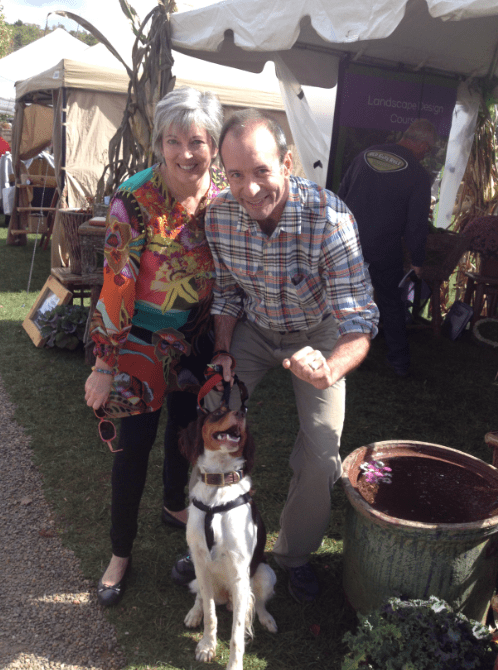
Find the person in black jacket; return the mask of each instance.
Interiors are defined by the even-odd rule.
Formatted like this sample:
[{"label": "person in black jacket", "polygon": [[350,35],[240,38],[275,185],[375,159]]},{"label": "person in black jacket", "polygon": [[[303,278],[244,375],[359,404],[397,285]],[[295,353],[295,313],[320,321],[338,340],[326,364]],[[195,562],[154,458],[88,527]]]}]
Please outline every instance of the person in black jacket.
[{"label": "person in black jacket", "polygon": [[431,199],[431,183],[429,174],[420,163],[436,146],[437,134],[435,127],[426,119],[419,119],[411,124],[398,143],[373,146],[360,153],[348,168],[337,194],[347,205],[356,219],[364,258],[368,264],[388,348],[387,362],[398,376],[406,376],[409,372],[410,358],[404,306],[402,302],[399,284],[404,275],[402,238],[410,254],[411,267],[419,277],[425,256],[425,248]]}]

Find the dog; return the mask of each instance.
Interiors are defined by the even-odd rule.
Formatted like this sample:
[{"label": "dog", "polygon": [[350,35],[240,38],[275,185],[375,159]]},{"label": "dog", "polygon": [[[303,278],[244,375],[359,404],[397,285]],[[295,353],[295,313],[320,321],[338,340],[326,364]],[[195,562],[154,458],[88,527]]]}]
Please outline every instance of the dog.
[{"label": "dog", "polygon": [[264,558],[266,534],[263,522],[251,497],[251,480],[249,476],[254,460],[254,443],[246,424],[245,407],[235,412],[223,404],[218,410],[202,415],[183,432],[180,441],[181,451],[194,467],[192,477],[186,534],[190,552],[195,568],[196,578],[189,587],[196,596],[194,605],[185,618],[185,625],[190,628],[198,627],[204,617],[204,633],[196,648],[196,661],[210,662],[216,655],[217,623],[215,604],[226,604],[233,614],[229,661],[226,670],[242,670],[246,634],[252,637],[252,623],[255,610],[262,625],[270,632],[277,633],[277,626],[273,617],[266,609],[266,603],[273,594],[277,576]]}]

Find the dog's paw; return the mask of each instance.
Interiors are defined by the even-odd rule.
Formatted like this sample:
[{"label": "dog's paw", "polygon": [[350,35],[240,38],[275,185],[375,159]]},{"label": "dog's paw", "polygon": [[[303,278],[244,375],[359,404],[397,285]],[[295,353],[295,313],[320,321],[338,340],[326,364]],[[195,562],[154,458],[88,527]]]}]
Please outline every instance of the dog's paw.
[{"label": "dog's paw", "polygon": [[202,609],[195,606],[189,611],[184,620],[184,624],[189,628],[194,628],[199,626],[202,621],[203,615]]},{"label": "dog's paw", "polygon": [[199,642],[197,646],[195,656],[197,661],[206,662],[212,661],[216,654],[216,641],[213,642],[210,638],[203,637]]},{"label": "dog's paw", "polygon": [[278,629],[274,617],[267,611],[263,613],[258,615],[260,622],[268,631],[273,633],[277,633]]}]

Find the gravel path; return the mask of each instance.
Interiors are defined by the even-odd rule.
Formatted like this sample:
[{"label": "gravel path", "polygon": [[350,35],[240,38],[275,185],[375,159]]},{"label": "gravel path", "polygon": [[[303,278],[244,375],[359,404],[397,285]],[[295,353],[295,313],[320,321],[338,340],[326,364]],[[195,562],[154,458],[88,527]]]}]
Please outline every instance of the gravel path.
[{"label": "gravel path", "polygon": [[42,492],[41,477],[31,459],[30,439],[13,419],[14,409],[0,380],[0,424],[1,428],[0,457],[0,669],[5,670],[113,670],[126,666],[124,656],[119,652],[114,628],[106,620],[96,601],[95,586],[92,582],[84,579],[74,553],[64,547],[54,530],[54,518]]}]

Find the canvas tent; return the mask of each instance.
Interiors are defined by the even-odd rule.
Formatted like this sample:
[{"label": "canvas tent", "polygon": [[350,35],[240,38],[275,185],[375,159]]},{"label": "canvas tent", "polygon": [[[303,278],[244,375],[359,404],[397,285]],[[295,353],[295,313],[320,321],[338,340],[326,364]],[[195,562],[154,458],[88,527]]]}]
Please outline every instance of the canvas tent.
[{"label": "canvas tent", "polygon": [[[87,197],[95,196],[97,184],[107,160],[109,142],[121,122],[127,97],[129,79],[125,71],[103,45],[99,44],[85,50],[79,60],[63,59],[52,67],[16,84],[16,112],[14,122],[13,149],[15,173],[18,180],[22,169],[21,161],[34,156],[53,142],[58,191],[62,194],[62,204],[70,208],[79,208],[88,206]],[[173,73],[176,77],[176,86],[188,85],[203,90],[209,89],[218,95],[226,114],[236,107],[255,106],[271,112],[283,126],[293,142],[279,91],[269,87],[265,90],[256,90],[251,87],[243,88],[231,85],[225,72],[211,73],[210,79],[198,79],[199,71],[197,60],[180,54],[173,67]],[[58,266],[57,243],[52,248],[52,264]],[[18,230],[15,212],[10,225],[11,230]],[[59,221],[56,220],[54,239],[58,242]],[[16,239],[10,234],[8,242],[13,243]]]},{"label": "canvas tent", "polygon": [[[175,14],[171,17],[172,43],[175,49],[202,59],[259,73],[268,60],[274,60],[286,91],[286,110],[292,128],[307,127],[306,118],[313,122],[300,91],[300,84],[329,87],[337,83],[340,64],[346,60],[413,72],[438,73],[461,80],[448,147],[440,199],[438,225],[447,226],[457,191],[468,159],[479,102],[473,85],[498,74],[498,3],[494,0],[359,0],[345,4],[342,0],[278,0],[270,4],[264,0],[228,0],[201,9]],[[326,159],[322,144],[315,142],[314,133],[302,136],[296,131],[294,136],[300,152],[310,150],[317,163]]]},{"label": "canvas tent", "polygon": [[13,115],[15,103],[15,82],[25,79],[56,64],[64,57],[75,58],[89,47],[86,44],[77,39],[60,27],[43,37],[12,53],[0,59],[0,113]]},{"label": "canvas tent", "polygon": [[[104,62],[99,66],[83,61],[64,58],[48,69],[21,82],[17,82],[12,148],[16,185],[21,181],[22,161],[35,155],[44,148],[53,147],[57,187],[63,205],[72,208],[88,207],[87,196],[93,196],[107,158],[109,140],[114,134],[122,119],[127,97],[128,77],[123,71],[105,67]],[[10,231],[19,229],[19,213],[16,209],[21,191],[16,187],[14,209],[9,227]],[[13,236],[9,235],[8,242],[13,243]]]}]

